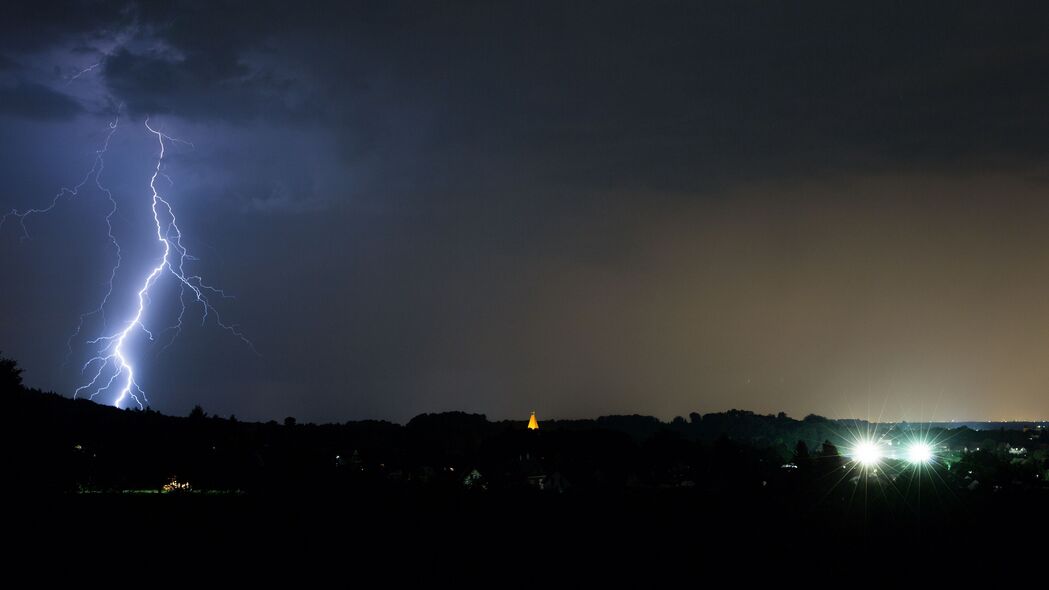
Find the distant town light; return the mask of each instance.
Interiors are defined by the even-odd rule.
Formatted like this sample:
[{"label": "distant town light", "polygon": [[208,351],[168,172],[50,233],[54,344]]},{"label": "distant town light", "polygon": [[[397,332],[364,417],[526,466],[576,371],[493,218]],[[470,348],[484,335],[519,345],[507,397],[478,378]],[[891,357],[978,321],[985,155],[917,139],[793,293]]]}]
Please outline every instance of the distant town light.
[{"label": "distant town light", "polygon": [[911,443],[907,448],[906,453],[906,460],[912,464],[925,464],[930,463],[933,459],[933,448],[927,443],[919,441]]},{"label": "distant town light", "polygon": [[189,492],[192,488],[188,482],[179,482],[173,475],[169,482],[162,487],[162,492],[171,492],[184,491]]},{"label": "distant town light", "polygon": [[855,460],[861,465],[865,467],[872,467],[878,464],[883,459],[883,452],[879,445],[873,441],[865,440],[858,443],[853,449],[852,454]]}]

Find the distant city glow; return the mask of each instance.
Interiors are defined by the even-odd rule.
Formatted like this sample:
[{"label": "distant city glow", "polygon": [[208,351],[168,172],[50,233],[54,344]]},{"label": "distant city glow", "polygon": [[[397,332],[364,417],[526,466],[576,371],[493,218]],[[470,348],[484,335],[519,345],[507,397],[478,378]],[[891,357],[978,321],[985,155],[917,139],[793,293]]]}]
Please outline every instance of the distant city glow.
[{"label": "distant city glow", "polygon": [[906,450],[906,457],[907,461],[913,464],[925,464],[930,463],[933,459],[933,448],[927,443],[919,441],[910,444]]},{"label": "distant city glow", "polygon": [[852,455],[859,464],[865,467],[872,467],[877,465],[883,458],[883,453],[881,447],[873,441],[865,440],[858,443],[852,451]]}]

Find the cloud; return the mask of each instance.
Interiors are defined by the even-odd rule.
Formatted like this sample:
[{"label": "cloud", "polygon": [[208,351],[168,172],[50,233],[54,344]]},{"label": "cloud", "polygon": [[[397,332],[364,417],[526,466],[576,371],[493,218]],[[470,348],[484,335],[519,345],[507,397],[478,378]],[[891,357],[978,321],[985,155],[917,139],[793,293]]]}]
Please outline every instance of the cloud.
[{"label": "cloud", "polygon": [[112,35],[115,31],[129,26],[134,18],[133,4],[122,0],[56,0],[47,2],[17,2],[4,4],[4,18],[0,20],[0,48],[9,52],[29,53],[48,50],[56,46],[82,43],[89,40]]},{"label": "cloud", "polygon": [[225,63],[217,62],[208,56],[193,55],[179,60],[152,54],[136,54],[124,49],[106,59],[104,73],[107,87],[135,113],[172,114],[194,120],[223,120],[233,122],[243,122],[263,117],[278,118],[283,121],[296,117],[295,110],[282,100],[282,91],[288,84],[275,79],[260,71],[254,71],[241,62]]},{"label": "cloud", "polygon": [[40,84],[18,81],[12,86],[0,86],[0,114],[23,118],[39,120],[68,120],[83,112],[83,107],[74,99]]},{"label": "cloud", "polygon": [[835,4],[776,7],[735,4],[716,6],[651,6],[640,12],[632,3],[605,2],[601,12],[560,4],[420,6],[414,3],[315,3],[308,10],[265,1],[254,3],[69,3],[54,11],[21,9],[15,19],[19,27],[48,33],[32,44],[16,43],[21,49],[80,43],[86,37],[134,31],[106,61],[103,74],[107,89],[135,113],[170,114],[198,121],[299,123],[323,121],[338,129],[347,158],[413,159],[409,185],[431,184],[508,166],[536,171],[547,182],[595,188],[630,186],[680,192],[710,189],[710,183],[739,177],[805,174],[815,169],[945,162],[990,156],[1039,157],[1049,122],[1039,81],[1049,74],[1049,52],[1040,38],[1049,8],[1028,15],[1019,11],[947,10],[935,3],[885,10]]}]

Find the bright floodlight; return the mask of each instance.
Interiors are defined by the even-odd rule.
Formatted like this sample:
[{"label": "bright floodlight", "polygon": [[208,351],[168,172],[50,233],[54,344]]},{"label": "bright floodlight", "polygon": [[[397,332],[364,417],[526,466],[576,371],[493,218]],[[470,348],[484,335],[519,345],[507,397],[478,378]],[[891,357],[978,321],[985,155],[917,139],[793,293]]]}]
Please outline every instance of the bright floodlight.
[{"label": "bright floodlight", "polygon": [[862,441],[856,445],[853,451],[853,455],[856,461],[865,467],[872,467],[879,463],[883,456],[881,448],[875,443],[871,441]]},{"label": "bright floodlight", "polygon": [[933,450],[929,444],[922,442],[914,442],[907,447],[906,456],[908,461],[913,464],[923,464],[931,462],[933,457]]}]

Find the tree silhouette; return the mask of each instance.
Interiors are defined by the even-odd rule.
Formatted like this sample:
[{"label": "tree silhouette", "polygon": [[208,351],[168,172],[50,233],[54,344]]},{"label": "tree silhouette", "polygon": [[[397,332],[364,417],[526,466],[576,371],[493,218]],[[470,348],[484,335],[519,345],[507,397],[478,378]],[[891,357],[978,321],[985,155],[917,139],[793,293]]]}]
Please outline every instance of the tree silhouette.
[{"label": "tree silhouette", "polygon": [[799,440],[796,445],[793,455],[795,462],[803,462],[808,460],[810,455],[809,451],[808,446],[803,440]]},{"label": "tree silhouette", "polygon": [[7,391],[14,391],[22,387],[22,379],[21,374],[23,370],[17,366],[17,361],[2,356],[2,352],[0,352],[0,390]]},{"label": "tree silhouette", "polygon": [[825,440],[822,444],[818,452],[818,456],[822,458],[839,457],[839,452],[836,446],[833,445],[829,440]]},{"label": "tree silhouette", "polygon": [[[827,476],[840,470],[845,463],[836,446],[832,444],[829,440],[825,440],[815,454],[816,458],[817,473],[820,477],[827,478]],[[823,482],[829,484],[834,478],[830,478]]]}]

